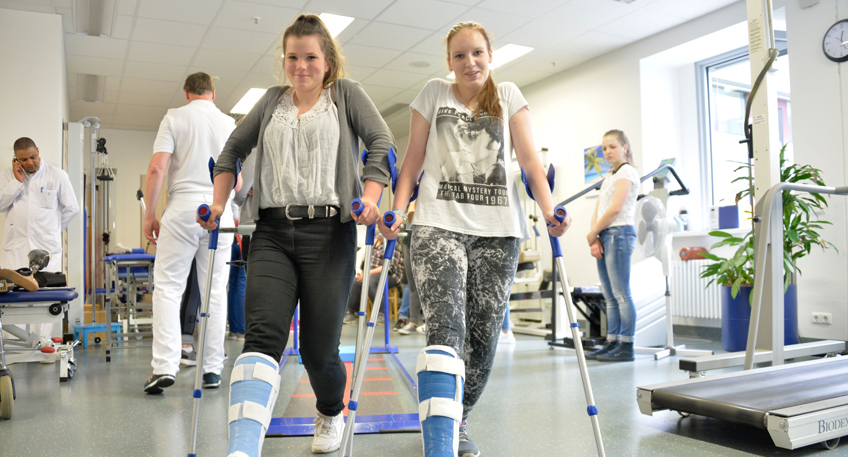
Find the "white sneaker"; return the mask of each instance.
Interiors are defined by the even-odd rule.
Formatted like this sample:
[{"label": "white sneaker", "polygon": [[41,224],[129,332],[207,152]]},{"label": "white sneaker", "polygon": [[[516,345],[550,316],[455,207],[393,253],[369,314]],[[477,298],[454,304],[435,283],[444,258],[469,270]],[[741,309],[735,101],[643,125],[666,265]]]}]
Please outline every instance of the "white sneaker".
[{"label": "white sneaker", "polygon": [[418,325],[409,321],[408,323],[398,330],[398,333],[404,335],[408,335],[416,333]]},{"label": "white sneaker", "polygon": [[418,326],[419,327],[415,330],[419,333],[426,335],[426,322],[425,324]]},{"label": "white sneaker", "polygon": [[499,338],[499,345],[503,344],[504,345],[511,345],[516,343],[516,340],[512,330],[508,330],[505,332],[501,331]]},{"label": "white sneaker", "polygon": [[332,417],[319,413],[314,421],[315,425],[314,436],[312,443],[312,453],[327,453],[335,451],[340,448],[344,426],[344,419],[341,413]]}]

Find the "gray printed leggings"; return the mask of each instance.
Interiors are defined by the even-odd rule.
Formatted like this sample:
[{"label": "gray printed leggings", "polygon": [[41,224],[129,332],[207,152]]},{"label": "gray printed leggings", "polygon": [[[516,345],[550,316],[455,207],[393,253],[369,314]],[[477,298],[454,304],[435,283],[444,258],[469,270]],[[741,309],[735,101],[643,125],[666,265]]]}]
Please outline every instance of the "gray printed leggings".
[{"label": "gray printed leggings", "polygon": [[457,233],[432,227],[415,225],[412,230],[411,246],[412,250],[413,273],[418,290],[426,322],[427,345],[444,345],[453,348],[465,362],[466,370],[463,404],[463,421],[467,420],[468,415],[480,397],[491,372],[501,327],[516,271],[521,240],[514,237],[482,237]]}]

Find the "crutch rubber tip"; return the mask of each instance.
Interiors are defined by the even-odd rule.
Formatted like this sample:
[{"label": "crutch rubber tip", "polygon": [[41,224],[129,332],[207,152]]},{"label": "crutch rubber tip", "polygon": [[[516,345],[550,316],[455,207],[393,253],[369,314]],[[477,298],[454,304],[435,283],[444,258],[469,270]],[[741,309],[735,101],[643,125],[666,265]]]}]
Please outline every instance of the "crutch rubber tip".
[{"label": "crutch rubber tip", "polygon": [[578,323],[572,323],[571,326],[573,328],[579,328],[580,326],[580,324]]},{"label": "crutch rubber tip", "polygon": [[202,394],[202,391],[199,389],[195,389],[193,392],[193,398],[201,398]]},{"label": "crutch rubber tip", "polygon": [[358,402],[354,401],[350,401],[348,405],[349,412],[350,411],[356,411],[358,406]]},{"label": "crutch rubber tip", "polygon": [[596,406],[594,405],[590,405],[592,406],[587,407],[587,411],[589,416],[594,416],[598,415],[598,410]]}]

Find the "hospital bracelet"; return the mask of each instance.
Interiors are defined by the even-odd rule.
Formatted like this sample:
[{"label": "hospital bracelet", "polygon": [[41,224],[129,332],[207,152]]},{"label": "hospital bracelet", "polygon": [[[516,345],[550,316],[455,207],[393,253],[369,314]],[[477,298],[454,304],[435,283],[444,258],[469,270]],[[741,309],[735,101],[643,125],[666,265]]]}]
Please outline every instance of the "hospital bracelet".
[{"label": "hospital bracelet", "polygon": [[408,223],[408,219],[406,215],[403,210],[398,209],[394,209],[393,212],[396,213],[402,222],[404,224]]}]

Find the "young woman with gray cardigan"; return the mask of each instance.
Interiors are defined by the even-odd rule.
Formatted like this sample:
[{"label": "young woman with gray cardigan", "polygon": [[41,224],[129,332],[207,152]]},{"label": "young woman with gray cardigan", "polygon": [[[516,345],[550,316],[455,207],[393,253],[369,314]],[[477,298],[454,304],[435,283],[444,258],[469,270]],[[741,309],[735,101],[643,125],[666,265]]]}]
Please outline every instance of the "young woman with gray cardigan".
[{"label": "young woman with gray cardigan", "polygon": [[[214,169],[215,202],[211,209],[213,216],[220,213],[236,177],[236,162],[245,160],[255,146],[256,150],[253,208],[257,226],[251,241],[245,303],[246,331],[244,350],[235,363],[231,378],[228,457],[259,456],[279,386],[278,365],[286,345],[295,308],[300,303],[301,356],[316,398],[317,416],[311,452],[326,453],[338,449],[344,424],[342,416],[346,372],[338,350],[344,314],[354,276],[356,248],[356,222],[371,224],[380,216],[376,203],[384,186],[389,183],[388,149],[394,146],[391,132],[359,83],[341,77],[342,57],[320,18],[303,14],[285,31],[282,42],[285,75],[291,86],[270,88],[230,137]],[[359,138],[368,150],[368,160],[361,177],[358,171]],[[359,217],[349,211],[352,199],[361,198],[366,208]],[[214,229],[214,223],[201,223],[208,229]]]}]

